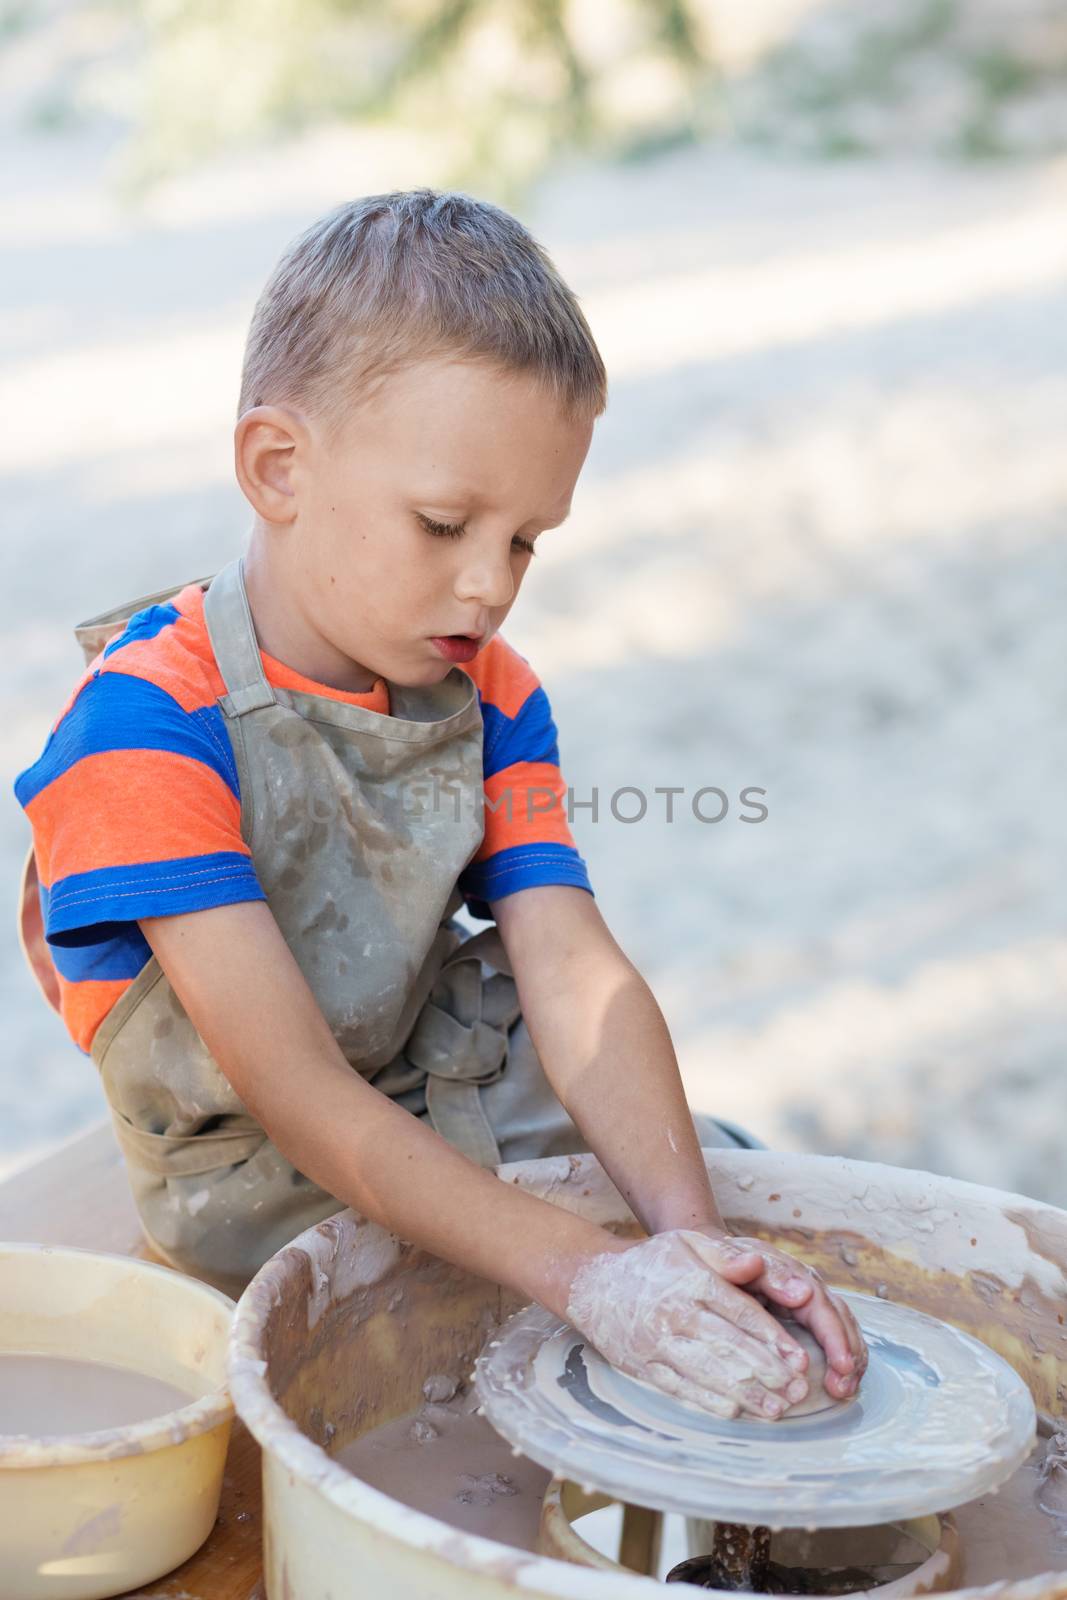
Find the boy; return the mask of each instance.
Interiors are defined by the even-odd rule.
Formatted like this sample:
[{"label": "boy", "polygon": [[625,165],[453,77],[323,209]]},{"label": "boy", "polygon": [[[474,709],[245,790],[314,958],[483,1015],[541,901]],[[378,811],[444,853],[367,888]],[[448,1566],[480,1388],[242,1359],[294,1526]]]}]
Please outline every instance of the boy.
[{"label": "boy", "polygon": [[[826,1351],[830,1394],[852,1393],[866,1358],[856,1324],[808,1269],[760,1243],[728,1238],[708,1181],[665,1024],[651,993],[606,929],[559,802],[564,792],[550,707],[531,668],[498,634],[544,531],[563,523],[605,396],[604,368],[578,304],[537,244],[511,216],[464,196],[420,191],[372,197],[339,207],[291,244],[263,290],[250,327],[235,436],[235,471],[255,516],[246,558],[129,616],[129,606],[88,628],[102,649],[16,792],[33,825],[43,921],[68,1028],[99,1066],[147,1235],[166,1260],[237,1290],[276,1248],[343,1204],[569,1318],[620,1367],[716,1411],[776,1416],[806,1393],[806,1354],[747,1287],[806,1323]],[[628,1243],[498,1181],[497,1161],[593,1147],[652,1238]],[[452,918],[463,900],[492,926],[468,940]],[[632,1316],[636,1283],[657,1288],[647,1317]],[[556,797],[552,810],[528,802],[538,788]]]}]

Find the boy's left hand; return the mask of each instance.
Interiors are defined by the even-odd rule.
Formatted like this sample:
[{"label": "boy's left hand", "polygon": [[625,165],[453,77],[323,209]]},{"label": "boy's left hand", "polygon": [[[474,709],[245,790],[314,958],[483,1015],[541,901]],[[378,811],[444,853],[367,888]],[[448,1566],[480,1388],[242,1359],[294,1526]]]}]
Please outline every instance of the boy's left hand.
[{"label": "boy's left hand", "polygon": [[[834,1399],[845,1399],[855,1393],[868,1362],[868,1350],[855,1318],[846,1304],[827,1289],[817,1271],[759,1238],[732,1235],[720,1229],[707,1226],[695,1229],[717,1245],[722,1256],[715,1266],[734,1284],[787,1311],[793,1320],[809,1329],[824,1350],[827,1360],[825,1388]],[[754,1266],[750,1260],[757,1254],[762,1265]]]}]

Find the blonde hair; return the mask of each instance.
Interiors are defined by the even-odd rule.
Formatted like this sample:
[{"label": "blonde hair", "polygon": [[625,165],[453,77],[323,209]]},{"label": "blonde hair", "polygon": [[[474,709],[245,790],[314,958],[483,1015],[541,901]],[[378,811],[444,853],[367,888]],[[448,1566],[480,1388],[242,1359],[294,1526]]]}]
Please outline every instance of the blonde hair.
[{"label": "blonde hair", "polygon": [[460,193],[419,189],[365,197],[342,204],[315,222],[289,245],[268,280],[254,309],[246,345],[237,416],[259,404],[294,404],[335,428],[385,376],[420,360],[452,356],[484,360],[505,370],[534,374],[569,414],[599,416],[607,402],[607,379],[601,356],[576,298],[536,239],[508,212]]}]

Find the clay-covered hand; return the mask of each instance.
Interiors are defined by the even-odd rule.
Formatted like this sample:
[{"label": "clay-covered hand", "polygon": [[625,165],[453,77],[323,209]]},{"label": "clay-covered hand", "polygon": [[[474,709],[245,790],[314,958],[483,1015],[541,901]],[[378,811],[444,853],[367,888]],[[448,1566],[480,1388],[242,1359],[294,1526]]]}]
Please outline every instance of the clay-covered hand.
[{"label": "clay-covered hand", "polygon": [[767,1310],[728,1279],[738,1274],[756,1277],[763,1270],[757,1254],[732,1252],[700,1232],[672,1229],[625,1248],[591,1257],[578,1268],[570,1287],[566,1318],[612,1365],[675,1396],[721,1416],[734,1417],[742,1410],[773,1419],[807,1394],[807,1382],[799,1375],[808,1357]]},{"label": "clay-covered hand", "polygon": [[[845,1399],[855,1393],[868,1363],[868,1349],[850,1308],[826,1288],[818,1272],[788,1254],[759,1239],[706,1228],[700,1234],[719,1248],[720,1270],[728,1271],[731,1281],[787,1310],[792,1320],[807,1328],[822,1347],[827,1361],[824,1389],[835,1399]],[[753,1271],[750,1265],[753,1257],[759,1257],[759,1268]]]}]

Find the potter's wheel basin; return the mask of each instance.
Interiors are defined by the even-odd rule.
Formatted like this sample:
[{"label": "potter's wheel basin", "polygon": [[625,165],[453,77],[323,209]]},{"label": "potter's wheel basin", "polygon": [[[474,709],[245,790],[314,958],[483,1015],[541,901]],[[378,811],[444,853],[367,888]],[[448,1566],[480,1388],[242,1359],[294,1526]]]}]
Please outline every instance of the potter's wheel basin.
[{"label": "potter's wheel basin", "polygon": [[[651,1579],[579,1568],[462,1532],[374,1490],[333,1461],[331,1454],[365,1432],[417,1408],[424,1379],[437,1372],[469,1373],[490,1329],[519,1308],[514,1295],[405,1245],[345,1212],[306,1232],[266,1264],[240,1301],[231,1343],[230,1376],[236,1408],[264,1448],[264,1504],[268,1592],[316,1600],[347,1593],[356,1570],[366,1591],[384,1598],[430,1593],[490,1597],[514,1594],[618,1600],[652,1595]],[[1038,1202],[950,1179],[867,1163],[775,1152],[719,1150],[706,1152],[717,1198],[732,1230],[776,1239],[822,1272],[829,1284],[899,1301],[962,1329],[996,1350],[1024,1379],[1040,1412],[1057,1421],[1065,1407],[1058,1394],[1067,1380],[1067,1214]],[[636,1231],[631,1214],[592,1155],[530,1162],[500,1169],[502,1179],[619,1231]],[[1067,1582],[1067,1559],[1062,1580],[996,1584],[996,1600],[1051,1600]]]}]

